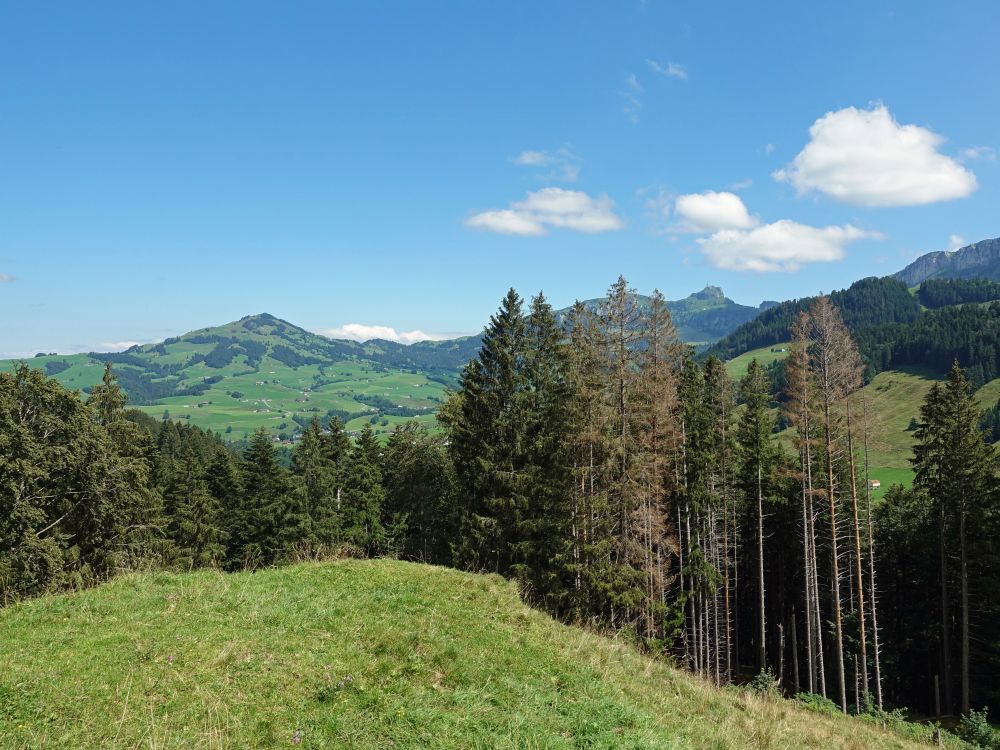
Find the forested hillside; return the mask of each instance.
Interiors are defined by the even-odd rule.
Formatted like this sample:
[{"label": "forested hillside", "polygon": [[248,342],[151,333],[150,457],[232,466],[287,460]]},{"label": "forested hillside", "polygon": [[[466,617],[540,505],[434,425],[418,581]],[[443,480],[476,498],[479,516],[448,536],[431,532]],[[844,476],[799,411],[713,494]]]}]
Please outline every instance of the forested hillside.
[{"label": "forested hillside", "polygon": [[[849,289],[832,293],[829,298],[842,310],[845,323],[856,339],[869,377],[883,371],[917,366],[943,375],[956,359],[966,370],[976,388],[1000,376],[1000,284],[979,280],[930,282],[913,296],[900,282],[890,278],[872,278],[856,282]],[[747,351],[788,341],[795,317],[814,302],[814,297],[779,304],[721,340],[709,350],[709,354],[729,359]]]},{"label": "forested hillside", "polygon": [[[86,586],[130,568],[258,568],[333,554],[398,557],[516,578],[528,601],[562,619],[626,635],[653,654],[670,658],[715,685],[749,682],[839,710],[885,718],[892,707],[968,718],[1000,697],[1000,562],[991,547],[1000,530],[997,464],[981,428],[982,413],[961,367],[927,390],[914,428],[913,489],[896,488],[874,503],[869,482],[874,414],[862,385],[863,365],[857,345],[831,297],[818,298],[795,319],[780,387],[752,360],[737,384],[716,358],[697,363],[680,341],[661,295],[641,307],[623,278],[596,308],[579,303],[570,313],[569,339],[541,295],[526,307],[514,289],[507,294],[440,415],[441,437],[412,422],[396,428],[383,446],[367,425],[353,442],[335,417],[326,430],[311,421],[285,469],[263,430],[237,455],[214,434],[129,412],[110,366],[85,402],[37,370],[22,367],[0,379],[0,584],[5,601]],[[778,415],[791,426],[786,448],[775,436]]]}]

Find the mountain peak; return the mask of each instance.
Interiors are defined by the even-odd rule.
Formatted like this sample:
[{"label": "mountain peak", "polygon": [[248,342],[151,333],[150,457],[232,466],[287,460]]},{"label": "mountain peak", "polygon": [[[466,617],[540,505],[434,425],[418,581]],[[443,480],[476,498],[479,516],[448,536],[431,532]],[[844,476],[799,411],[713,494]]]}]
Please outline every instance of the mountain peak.
[{"label": "mountain peak", "polygon": [[723,291],[720,287],[713,285],[706,285],[701,291],[693,293],[691,296],[696,298],[708,300],[725,300],[725,295]]}]

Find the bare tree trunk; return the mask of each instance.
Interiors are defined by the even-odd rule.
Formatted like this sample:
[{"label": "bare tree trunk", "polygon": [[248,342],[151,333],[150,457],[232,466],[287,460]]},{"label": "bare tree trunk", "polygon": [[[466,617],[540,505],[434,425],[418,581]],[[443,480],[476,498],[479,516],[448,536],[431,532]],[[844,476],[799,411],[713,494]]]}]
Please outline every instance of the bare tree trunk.
[{"label": "bare tree trunk", "polygon": [[867,650],[865,606],[860,528],[853,435],[851,403],[848,398],[847,405],[847,427],[849,462],[853,520],[855,569],[854,574],[857,598],[859,632],[860,662],[857,666],[860,671],[863,698],[867,702],[869,695],[867,660]]},{"label": "bare tree trunk", "polygon": [[952,710],[951,681],[950,650],[950,636],[947,570],[947,560],[945,536],[946,530],[945,509],[942,501],[939,508],[939,549],[940,583],[941,630],[942,638],[942,677],[944,685],[944,714],[951,715]]},{"label": "bare tree trunk", "polygon": [[827,491],[829,503],[831,538],[831,585],[834,613],[836,658],[839,682],[839,694],[841,710],[847,713],[846,684],[843,645],[843,629],[841,611],[837,533],[837,520],[833,460],[833,442],[830,406],[828,401],[824,406],[827,471]]},{"label": "bare tree trunk", "polygon": [[757,637],[757,653],[758,669],[763,670],[766,664],[765,623],[764,553],[763,530],[763,503],[762,480],[762,470],[758,461],[757,482],[757,510],[758,532],[758,571],[759,607]]},{"label": "bare tree trunk", "polygon": [[[806,620],[805,620],[806,650],[809,692],[815,693],[815,680],[812,633],[810,549],[806,478],[806,471],[802,473],[802,511],[803,533],[803,560]],[[796,675],[796,690],[798,690],[798,679]],[[796,659],[796,674],[798,663]],[[803,457],[806,452],[803,448]]]},{"label": "bare tree trunk", "polygon": [[862,390],[863,421],[864,427],[864,451],[866,494],[866,514],[868,530],[868,550],[870,607],[872,623],[872,633],[874,656],[874,669],[876,701],[879,710],[883,709],[883,701],[880,665],[880,649],[877,618],[874,547],[871,496],[871,481],[869,469],[869,427],[867,405],[867,401]]},{"label": "bare tree trunk", "polygon": [[796,613],[793,606],[791,613],[791,646],[793,661],[793,683],[794,691],[797,695],[800,689],[799,658],[797,640],[797,632]]},{"label": "bare tree trunk", "polygon": [[[681,601],[684,602],[685,592],[684,561],[684,538],[680,532],[682,528],[682,518],[679,504],[677,508],[678,526],[679,574]],[[688,667],[691,668],[691,661],[689,631],[687,620],[687,616],[685,615],[685,624],[682,630],[682,639],[685,657]]]},{"label": "bare tree trunk", "polygon": [[818,685],[820,693],[825,698],[827,694],[826,688],[825,657],[823,643],[822,621],[818,577],[818,564],[815,523],[815,513],[810,494],[809,509],[809,516],[811,543],[812,592],[813,596],[815,633],[817,646],[816,651],[818,675]]},{"label": "bare tree trunk", "polygon": [[959,510],[959,537],[960,551],[961,599],[962,620],[961,625],[961,711],[963,715],[968,715],[970,711],[970,672],[969,597],[966,528],[966,512],[963,500]]}]

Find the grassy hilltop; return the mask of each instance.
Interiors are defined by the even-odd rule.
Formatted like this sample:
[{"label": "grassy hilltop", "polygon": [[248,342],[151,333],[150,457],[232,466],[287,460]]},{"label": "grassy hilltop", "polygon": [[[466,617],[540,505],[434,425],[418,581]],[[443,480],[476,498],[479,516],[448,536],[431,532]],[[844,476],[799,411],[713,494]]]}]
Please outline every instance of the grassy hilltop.
[{"label": "grassy hilltop", "polygon": [[383,560],[307,564],[249,574],[202,573],[133,575],[78,594],[41,598],[0,611],[0,748],[271,748],[297,745],[306,748],[924,748],[924,730],[914,726],[912,738],[895,734],[865,720],[810,711],[790,701],[759,697],[734,688],[720,690],[614,640],[560,624],[522,604],[514,585],[499,578]]}]

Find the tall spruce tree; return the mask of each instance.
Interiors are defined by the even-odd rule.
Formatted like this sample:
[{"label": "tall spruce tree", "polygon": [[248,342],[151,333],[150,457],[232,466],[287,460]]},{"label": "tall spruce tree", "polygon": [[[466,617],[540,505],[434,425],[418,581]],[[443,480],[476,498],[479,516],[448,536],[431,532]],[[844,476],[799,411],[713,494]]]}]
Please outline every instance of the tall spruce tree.
[{"label": "tall spruce tree", "polygon": [[525,351],[523,366],[524,395],[523,404],[525,422],[523,426],[524,476],[522,482],[525,502],[515,543],[512,572],[527,585],[529,594],[553,612],[565,612],[569,606],[568,596],[571,556],[571,499],[573,488],[571,438],[574,413],[568,375],[569,360],[563,332],[543,294],[539,293],[532,301],[525,323]]},{"label": "tall spruce tree", "polygon": [[960,654],[960,710],[967,715],[971,708],[970,685],[971,637],[970,580],[976,580],[969,572],[970,534],[977,535],[994,508],[996,468],[994,456],[979,427],[982,414],[973,396],[970,384],[956,360],[943,386],[934,384],[921,409],[921,422],[915,433],[917,442],[914,449],[915,486],[927,492],[936,506],[938,518],[941,601],[941,628],[942,662],[946,711],[950,710],[951,686],[950,662],[952,647],[949,625],[949,574],[947,565],[946,538],[953,529],[957,535],[959,558],[960,624],[959,650]]},{"label": "tall spruce tree", "polygon": [[168,531],[174,546],[174,554],[177,564],[184,568],[209,567],[219,565],[225,557],[225,534],[221,526],[219,503],[211,493],[201,475],[193,454],[189,449],[165,496],[166,504],[170,511]]},{"label": "tall spruce tree", "polygon": [[274,562],[281,548],[280,532],[289,490],[287,473],[277,460],[271,438],[264,428],[260,428],[253,435],[242,457],[241,466],[242,491],[231,513],[230,544],[229,558],[232,564],[253,567]]},{"label": "tall spruce tree", "polygon": [[740,384],[740,395],[745,407],[739,418],[736,438],[740,460],[740,485],[746,504],[755,509],[757,589],[757,608],[755,638],[757,668],[762,671],[767,666],[765,594],[765,544],[764,529],[765,507],[774,495],[774,477],[777,466],[778,456],[772,437],[774,422],[770,411],[771,393],[770,383],[764,370],[754,358]]},{"label": "tall spruce tree", "polygon": [[386,549],[387,535],[382,523],[384,492],[381,462],[381,450],[370,424],[366,423],[349,455],[344,475],[341,511],[341,539],[369,556],[378,555]]},{"label": "tall spruce tree", "polygon": [[520,296],[511,288],[486,328],[479,354],[465,367],[460,380],[460,399],[442,415],[449,434],[449,451],[455,465],[464,500],[461,510],[461,530],[456,551],[458,563],[466,568],[509,574],[514,563],[513,553],[526,501],[524,494],[525,394],[524,364],[526,356],[526,325]]},{"label": "tall spruce tree", "polygon": [[291,467],[295,482],[295,495],[303,516],[303,543],[311,549],[326,547],[334,544],[338,537],[340,521],[337,503],[340,476],[343,471],[343,457],[332,435],[323,432],[318,419],[314,418],[305,429],[293,452]]}]

